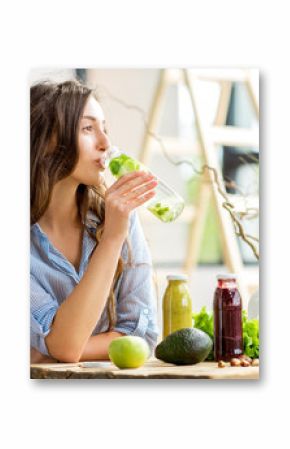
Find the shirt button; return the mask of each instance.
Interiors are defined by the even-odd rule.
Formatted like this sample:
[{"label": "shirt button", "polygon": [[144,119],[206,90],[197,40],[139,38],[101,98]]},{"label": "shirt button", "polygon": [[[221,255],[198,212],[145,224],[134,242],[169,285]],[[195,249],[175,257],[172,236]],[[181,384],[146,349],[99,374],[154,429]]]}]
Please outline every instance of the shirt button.
[{"label": "shirt button", "polygon": [[148,315],[149,311],[146,307],[143,311],[144,314],[147,315]]}]

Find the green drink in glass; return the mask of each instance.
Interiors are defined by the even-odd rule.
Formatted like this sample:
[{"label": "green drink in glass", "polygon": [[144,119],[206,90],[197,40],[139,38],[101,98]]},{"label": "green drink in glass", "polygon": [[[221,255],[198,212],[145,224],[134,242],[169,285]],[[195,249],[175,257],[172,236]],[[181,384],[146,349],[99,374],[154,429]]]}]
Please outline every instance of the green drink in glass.
[{"label": "green drink in glass", "polygon": [[[180,215],[184,208],[184,199],[172,189],[163,181],[158,178],[158,184],[155,190],[156,193],[154,197],[146,202],[145,207],[155,216],[164,223],[172,222]],[[117,147],[112,147],[108,152],[106,163],[108,166],[113,176],[117,179],[128,173],[140,170],[149,172],[149,169],[140,162],[121,151]]]}]

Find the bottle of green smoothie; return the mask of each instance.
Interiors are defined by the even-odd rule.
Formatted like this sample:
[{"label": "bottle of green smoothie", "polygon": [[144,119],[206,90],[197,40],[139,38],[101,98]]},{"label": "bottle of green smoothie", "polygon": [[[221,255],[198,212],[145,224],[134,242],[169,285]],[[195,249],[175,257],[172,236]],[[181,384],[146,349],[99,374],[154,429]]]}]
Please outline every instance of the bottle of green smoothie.
[{"label": "bottle of green smoothie", "polygon": [[167,275],[168,285],[165,291],[163,298],[162,311],[163,309],[163,338],[175,331],[183,328],[192,327],[192,302],[187,283],[187,275]]},{"label": "bottle of green smoothie", "polygon": [[[173,190],[164,182],[158,178],[158,184],[155,189],[156,193],[154,197],[146,202],[145,207],[160,220],[166,223],[174,221],[182,212],[185,204],[183,198]],[[111,147],[108,152],[106,160],[106,164],[109,168],[113,176],[118,179],[122,176],[128,173],[139,170],[149,172],[149,169],[141,163],[120,150],[116,147]]]}]

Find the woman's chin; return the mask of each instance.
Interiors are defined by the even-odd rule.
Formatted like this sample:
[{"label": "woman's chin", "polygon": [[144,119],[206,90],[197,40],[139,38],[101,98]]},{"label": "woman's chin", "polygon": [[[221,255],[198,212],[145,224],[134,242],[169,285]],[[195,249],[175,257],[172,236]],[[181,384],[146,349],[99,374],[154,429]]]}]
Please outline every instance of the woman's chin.
[{"label": "woman's chin", "polygon": [[91,182],[86,185],[101,186],[104,182],[104,174],[102,172],[98,172],[98,173],[94,175],[94,176],[91,180]]}]

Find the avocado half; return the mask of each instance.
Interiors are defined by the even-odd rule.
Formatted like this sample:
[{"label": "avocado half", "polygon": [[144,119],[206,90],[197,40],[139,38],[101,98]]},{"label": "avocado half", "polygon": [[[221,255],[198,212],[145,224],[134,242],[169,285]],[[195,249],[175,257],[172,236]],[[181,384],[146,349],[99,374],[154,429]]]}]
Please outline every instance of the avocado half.
[{"label": "avocado half", "polygon": [[213,346],[212,339],[204,332],[195,328],[183,328],[170,334],[159,344],[155,347],[155,357],[165,362],[180,365],[195,364],[204,361],[208,356]]}]

